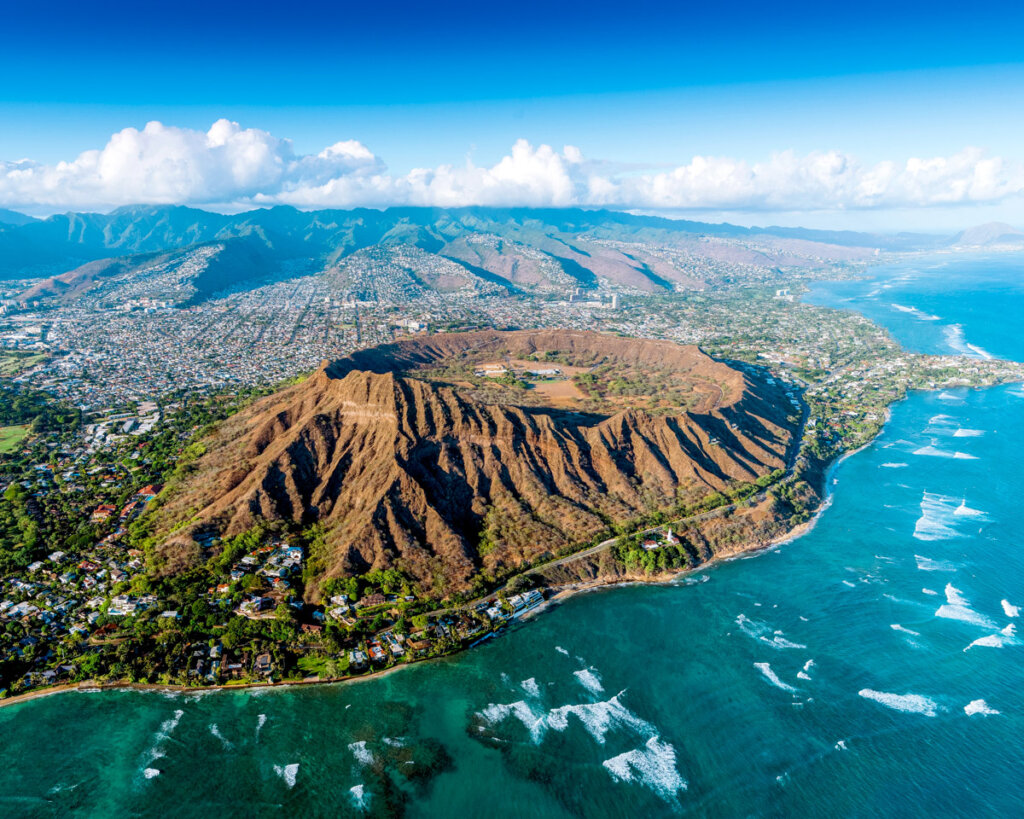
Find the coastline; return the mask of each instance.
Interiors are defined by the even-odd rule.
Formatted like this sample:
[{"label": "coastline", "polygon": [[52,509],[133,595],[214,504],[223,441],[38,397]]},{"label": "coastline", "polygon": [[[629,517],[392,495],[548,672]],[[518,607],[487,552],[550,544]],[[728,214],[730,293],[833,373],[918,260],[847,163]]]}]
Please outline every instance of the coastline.
[{"label": "coastline", "polygon": [[[749,544],[729,553],[716,556],[700,566],[655,576],[600,579],[584,583],[574,583],[559,587],[541,604],[513,618],[508,625],[523,623],[579,594],[626,586],[647,586],[670,585],[686,577],[709,570],[722,563],[755,557],[762,553],[795,541],[812,531],[821,515],[832,505],[832,479],[842,462],[872,445],[877,436],[854,450],[844,453],[829,465],[823,478],[822,499],[811,518],[786,532],[764,543]],[[289,687],[345,684],[380,678],[392,673],[433,661],[444,660],[459,656],[480,644],[475,643],[448,654],[407,662],[357,675],[349,675],[333,678],[310,678],[297,680],[244,682],[232,684],[189,685],[117,681],[102,683],[90,680],[53,686],[0,699],[0,708],[22,704],[36,699],[69,692],[94,693],[119,690],[160,693],[187,696],[235,690],[284,688]],[[891,412],[887,406],[880,432],[890,420]]]}]

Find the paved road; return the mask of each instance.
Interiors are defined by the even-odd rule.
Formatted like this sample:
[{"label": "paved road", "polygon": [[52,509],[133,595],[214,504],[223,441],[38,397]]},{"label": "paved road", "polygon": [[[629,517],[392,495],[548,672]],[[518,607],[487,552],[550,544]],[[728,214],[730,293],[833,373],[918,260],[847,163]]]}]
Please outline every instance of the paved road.
[{"label": "paved road", "polygon": [[[505,592],[512,581],[524,574],[554,568],[597,553],[607,548],[623,536],[614,536],[584,550],[578,551],[564,557],[532,567],[511,577],[501,588],[461,605],[429,612],[427,616],[436,616],[472,607],[482,602],[494,600],[500,593]],[[801,418],[791,449],[787,456],[787,470],[776,482],[740,502],[747,505],[752,501],[760,502],[766,496],[768,489],[785,481],[793,476],[802,438],[809,415],[809,406],[803,402]],[[645,529],[633,534],[646,534],[681,524],[694,522],[725,514],[737,508],[737,503],[731,503],[706,512],[684,517]]]}]

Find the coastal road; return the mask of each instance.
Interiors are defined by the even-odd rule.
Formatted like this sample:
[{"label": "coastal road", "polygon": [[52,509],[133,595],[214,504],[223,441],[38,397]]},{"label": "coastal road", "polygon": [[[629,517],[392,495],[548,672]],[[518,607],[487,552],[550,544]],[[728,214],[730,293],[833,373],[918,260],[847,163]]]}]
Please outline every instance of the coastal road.
[{"label": "coastal road", "polygon": [[[618,534],[595,545],[554,560],[530,567],[510,577],[503,586],[487,594],[460,605],[428,612],[426,616],[437,616],[473,607],[483,602],[491,602],[500,594],[507,591],[510,584],[519,577],[526,574],[558,567],[579,559],[588,557],[598,553],[612,545],[623,536]],[[786,458],[786,471],[778,480],[758,492],[739,502],[745,505],[763,500],[770,488],[786,481],[793,477],[802,439],[810,413],[809,405],[801,400],[801,418]],[[738,505],[737,501],[708,511],[681,518],[641,530],[632,534],[646,535],[670,527],[702,521],[734,511]]]}]

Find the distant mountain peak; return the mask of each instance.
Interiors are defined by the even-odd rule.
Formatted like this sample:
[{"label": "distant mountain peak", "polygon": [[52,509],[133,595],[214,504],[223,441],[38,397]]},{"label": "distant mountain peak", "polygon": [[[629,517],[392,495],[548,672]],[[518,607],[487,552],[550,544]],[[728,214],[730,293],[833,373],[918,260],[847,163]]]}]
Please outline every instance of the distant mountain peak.
[{"label": "distant mountain peak", "polygon": [[9,225],[20,226],[39,221],[34,218],[25,214],[16,211],[0,208],[0,225]]},{"label": "distant mountain peak", "polygon": [[955,245],[979,246],[1011,243],[1015,244],[1024,243],[1024,231],[1002,222],[989,222],[965,230],[956,237]]}]

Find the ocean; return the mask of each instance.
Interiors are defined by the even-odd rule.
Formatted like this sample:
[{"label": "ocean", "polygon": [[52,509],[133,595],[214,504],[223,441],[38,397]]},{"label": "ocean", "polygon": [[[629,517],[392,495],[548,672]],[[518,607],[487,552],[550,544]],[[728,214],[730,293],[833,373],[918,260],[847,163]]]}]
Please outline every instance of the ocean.
[{"label": "ocean", "polygon": [[[0,709],[0,816],[368,816],[426,817],[831,816],[1024,816],[1022,660],[1018,607],[1024,608],[1024,552],[1017,515],[1024,484],[1024,389],[1009,387],[914,394],[896,406],[880,438],[833,470],[831,503],[808,534],[768,551],[714,567],[668,585],[619,587],[576,596],[473,651],[369,680],[343,685],[182,695],[130,692],[64,694]],[[878,268],[867,281],[816,284],[807,300],[860,312],[884,325],[911,350],[1023,358],[1024,256],[936,256]]]}]

